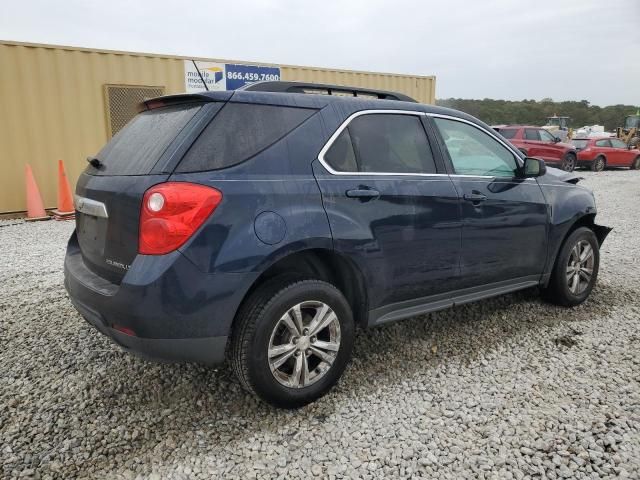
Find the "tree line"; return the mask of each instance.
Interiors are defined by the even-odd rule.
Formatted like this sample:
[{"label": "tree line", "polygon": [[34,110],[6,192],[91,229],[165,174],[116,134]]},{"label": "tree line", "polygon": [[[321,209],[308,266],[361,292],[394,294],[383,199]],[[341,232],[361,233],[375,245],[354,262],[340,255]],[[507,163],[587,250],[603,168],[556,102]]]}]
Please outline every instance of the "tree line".
[{"label": "tree line", "polygon": [[465,112],[478,118],[490,125],[503,124],[513,124],[542,125],[546,124],[546,118],[554,115],[571,117],[570,127],[577,128],[587,125],[604,125],[606,131],[612,131],[623,124],[626,115],[636,114],[638,107],[631,105],[614,105],[603,107],[592,105],[586,100],[555,102],[549,97],[540,101],[532,100],[512,101],[488,99],[479,100],[469,99],[448,98],[436,100],[437,105],[451,108]]}]

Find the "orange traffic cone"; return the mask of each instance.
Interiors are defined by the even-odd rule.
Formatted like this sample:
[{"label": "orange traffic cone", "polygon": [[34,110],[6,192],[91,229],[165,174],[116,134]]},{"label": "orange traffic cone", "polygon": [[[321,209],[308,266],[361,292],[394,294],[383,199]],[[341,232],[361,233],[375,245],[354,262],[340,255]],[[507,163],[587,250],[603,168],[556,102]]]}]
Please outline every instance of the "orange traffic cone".
[{"label": "orange traffic cone", "polygon": [[59,159],[58,166],[58,198],[57,209],[53,211],[54,219],[59,220],[64,220],[73,219],[75,216],[75,211],[73,201],[73,196],[71,190],[65,171],[63,161]]},{"label": "orange traffic cone", "polygon": [[47,220],[50,218],[45,211],[43,201],[41,196],[30,165],[27,164],[25,169],[26,171],[26,182],[27,204],[27,221]]}]

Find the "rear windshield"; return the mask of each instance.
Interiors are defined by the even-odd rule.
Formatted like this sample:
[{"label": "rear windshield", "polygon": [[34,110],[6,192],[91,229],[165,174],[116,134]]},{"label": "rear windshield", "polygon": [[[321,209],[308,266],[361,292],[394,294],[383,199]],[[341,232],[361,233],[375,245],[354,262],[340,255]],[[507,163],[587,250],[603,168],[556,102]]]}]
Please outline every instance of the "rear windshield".
[{"label": "rear windshield", "polygon": [[312,109],[256,104],[227,103],[205,129],[187,153],[176,170],[178,172],[189,172],[211,170],[226,168],[240,163],[259,153],[279,140],[298,126],[317,111]]},{"label": "rear windshield", "polygon": [[506,139],[510,139],[514,138],[518,130],[516,129],[498,129],[499,133]]},{"label": "rear windshield", "polygon": [[574,139],[570,141],[576,149],[585,149],[588,143],[588,139]]},{"label": "rear windshield", "polygon": [[90,165],[87,169],[87,173],[94,175],[114,175],[118,176],[148,174],[174,139],[203,105],[191,103],[164,107],[142,112],[131,120],[128,124],[109,141],[96,156],[103,165],[98,169]]}]

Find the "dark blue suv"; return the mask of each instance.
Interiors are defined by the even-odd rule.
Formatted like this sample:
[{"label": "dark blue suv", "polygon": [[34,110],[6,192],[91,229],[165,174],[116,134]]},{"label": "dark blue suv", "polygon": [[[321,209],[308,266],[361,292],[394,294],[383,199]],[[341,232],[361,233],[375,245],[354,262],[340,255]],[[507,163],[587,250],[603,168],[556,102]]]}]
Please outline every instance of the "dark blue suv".
[{"label": "dark blue suv", "polygon": [[69,242],[65,263],[65,284],[74,305],[87,321],[123,348],[151,358],[217,364],[227,359],[243,385],[266,401],[281,407],[298,407],[319,398],[337,382],[350,358],[356,327],[369,327],[537,285],[550,300],[569,307],[581,303],[589,296],[598,274],[599,248],[610,229],[595,224],[596,209],[592,192],[577,185],[577,176],[546,167],[540,159],[526,158],[490,127],[465,113],[416,103],[398,94],[343,88],[352,96],[335,95],[337,87],[318,95],[317,88],[271,82],[243,91],[168,96],[146,101],[143,110],[94,157],[78,181],[76,192],[77,226]]}]

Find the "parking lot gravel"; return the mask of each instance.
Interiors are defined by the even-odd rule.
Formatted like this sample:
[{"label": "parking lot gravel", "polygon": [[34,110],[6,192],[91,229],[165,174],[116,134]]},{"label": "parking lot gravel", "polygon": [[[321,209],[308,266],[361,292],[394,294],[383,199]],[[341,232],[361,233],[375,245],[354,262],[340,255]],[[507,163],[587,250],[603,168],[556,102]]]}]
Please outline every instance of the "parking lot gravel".
[{"label": "parking lot gravel", "polygon": [[277,411],[244,392],[226,367],[215,370],[194,365],[154,364],[126,354],[84,322],[72,307],[63,288],[63,256],[73,223],[0,221],[0,478],[208,479],[213,478],[507,478],[640,478],[640,171],[607,171],[599,173],[579,172],[598,197],[599,223],[615,227],[602,248],[600,280],[591,297],[584,305],[568,310],[544,303],[533,289],[361,332],[357,338],[354,359],[337,388],[320,401],[296,411]]}]

